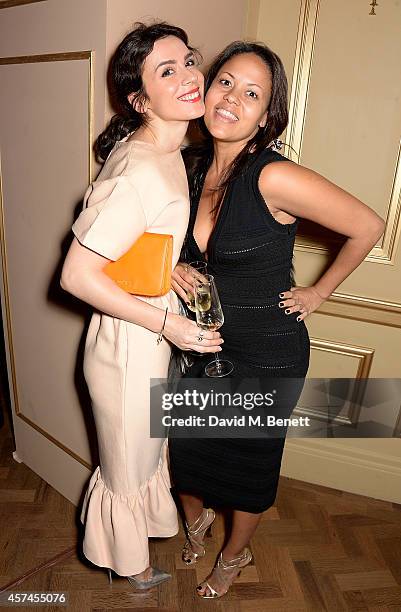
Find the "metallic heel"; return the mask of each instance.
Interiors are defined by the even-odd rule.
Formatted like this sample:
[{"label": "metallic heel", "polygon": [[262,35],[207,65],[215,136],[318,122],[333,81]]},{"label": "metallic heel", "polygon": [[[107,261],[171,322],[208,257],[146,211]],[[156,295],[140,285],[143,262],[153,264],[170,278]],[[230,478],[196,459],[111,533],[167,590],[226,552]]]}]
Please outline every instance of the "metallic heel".
[{"label": "metallic heel", "polygon": [[[221,552],[218,561],[212,572],[206,580],[197,587],[197,593],[199,597],[206,599],[212,599],[221,597],[226,594],[234,580],[240,575],[242,569],[252,561],[252,552],[247,548],[245,548],[242,554],[238,557],[228,561],[225,561]],[[209,580],[213,575],[213,573],[222,586],[222,589],[218,591],[210,585]],[[208,589],[211,594],[206,594]],[[204,589],[203,593],[199,592]]]},{"label": "metallic heel", "polygon": [[171,574],[157,568],[152,568],[152,578],[148,580],[140,580],[134,576],[128,576],[127,579],[129,583],[137,589],[142,590],[146,590],[154,587],[172,578]]},{"label": "metallic heel", "polygon": [[[163,571],[157,568],[152,568],[152,578],[148,580],[142,580],[138,579],[135,575],[125,577],[132,586],[139,590],[145,590],[150,589],[173,577],[168,573]],[[109,567],[107,569],[110,586],[112,583],[112,571]]]},{"label": "metallic heel", "polygon": [[[187,539],[183,548],[182,555],[182,559],[188,566],[196,563],[198,559],[204,557],[206,553],[205,546],[203,542],[205,537],[211,537],[211,526],[215,518],[215,512],[210,508],[203,510],[201,514],[195,522],[190,527],[186,522]],[[194,552],[192,546],[195,545],[201,547],[200,552]]]}]

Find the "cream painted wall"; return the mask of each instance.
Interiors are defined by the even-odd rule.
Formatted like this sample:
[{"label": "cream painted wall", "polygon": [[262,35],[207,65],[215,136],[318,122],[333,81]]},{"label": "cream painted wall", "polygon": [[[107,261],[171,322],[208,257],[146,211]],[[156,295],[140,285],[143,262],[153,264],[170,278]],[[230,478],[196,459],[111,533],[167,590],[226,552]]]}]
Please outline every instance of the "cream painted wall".
[{"label": "cream painted wall", "polygon": [[[387,236],[392,235],[395,247],[393,262],[366,261],[336,291],[352,296],[347,300],[331,301],[306,321],[312,339],[325,342],[332,352],[322,351],[317,342],[312,343],[310,377],[355,377],[362,358],[358,356],[359,347],[373,355],[369,377],[401,377],[400,353],[401,339],[401,251],[399,247],[401,220],[397,215],[400,211],[400,183],[394,182],[400,143],[401,119],[399,103],[401,88],[397,61],[401,54],[401,40],[398,34],[401,17],[401,6],[397,0],[390,0],[376,8],[376,16],[369,16],[370,6],[362,0],[319,0],[250,0],[248,34],[270,45],[282,58],[294,93],[292,110],[294,114],[296,96],[302,100],[303,90],[308,93],[296,116],[301,134],[299,162],[317,171],[363,200],[387,220]],[[283,471],[288,476],[401,503],[401,439],[346,439],[340,440],[292,440],[287,442]],[[295,266],[298,284],[312,284],[328,261],[325,253],[304,243],[296,248]],[[294,71],[301,56],[301,79],[297,83]]]}]

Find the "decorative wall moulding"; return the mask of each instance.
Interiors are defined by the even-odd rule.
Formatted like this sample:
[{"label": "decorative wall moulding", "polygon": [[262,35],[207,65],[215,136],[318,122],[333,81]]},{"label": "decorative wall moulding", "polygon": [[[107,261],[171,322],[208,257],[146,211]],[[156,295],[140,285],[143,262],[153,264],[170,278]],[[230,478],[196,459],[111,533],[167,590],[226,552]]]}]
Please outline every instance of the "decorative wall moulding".
[{"label": "decorative wall moulding", "polygon": [[[8,265],[5,230],[1,164],[0,165],[0,247],[3,281],[3,287],[5,318],[4,325],[6,330],[9,350],[13,402],[16,415],[51,442],[91,471],[92,466],[84,459],[79,456],[50,433],[46,431],[22,412],[19,401],[14,346],[13,348],[12,316],[10,304],[10,299]],[[94,51],[74,51],[72,52],[58,53],[0,58],[0,65],[33,64],[44,62],[56,62],[82,60],[88,60],[88,167],[89,171],[88,182],[92,182],[93,170],[92,153],[93,131],[93,71]],[[5,3],[0,1],[0,8],[4,8]]]},{"label": "decorative wall moulding", "polygon": [[[91,59],[93,52],[91,51],[74,51],[70,52],[66,52],[42,54],[22,56],[0,57],[0,65],[32,63],[59,61],[78,60]],[[47,0],[39,0],[43,2]]]},{"label": "decorative wall moulding", "polygon": [[[347,390],[346,402],[342,402],[346,408],[345,413],[342,409],[333,420],[334,423],[353,427],[358,425],[361,409],[361,402],[363,395],[364,388],[363,381],[369,377],[374,353],[374,349],[366,347],[359,347],[329,340],[311,338],[311,350],[316,350],[336,354],[342,357],[357,359],[357,370],[354,379],[360,383],[355,385],[351,384]],[[327,422],[328,418],[328,414],[327,410],[333,398],[330,401],[330,384],[327,385],[327,406],[321,407],[298,404],[293,413]]]},{"label": "decorative wall moulding", "polygon": [[371,367],[374,354],[374,348],[356,346],[329,340],[310,338],[311,346],[311,350],[318,350],[336,354],[347,357],[358,358],[358,367],[355,375],[355,379],[364,379],[369,377]]},{"label": "decorative wall moulding", "polygon": [[297,37],[294,67],[290,98],[289,117],[288,125],[286,134],[288,143],[295,151],[289,150],[289,157],[295,161],[298,161],[298,156],[302,148],[304,126],[308,97],[310,76],[312,64],[319,9],[319,0],[302,0]]},{"label": "decorative wall moulding", "polygon": [[46,0],[0,0],[0,9],[3,8],[8,8],[13,7],[30,4],[32,3],[43,2],[48,1]]},{"label": "decorative wall moulding", "polygon": [[26,423],[63,451],[85,467],[90,471],[94,470],[94,466],[93,466],[82,458],[72,450],[66,446],[61,442],[54,437],[48,432],[42,428],[29,418],[21,413],[17,413],[17,415],[20,419]]},{"label": "decorative wall moulding", "polygon": [[88,104],[87,108],[88,116],[88,142],[89,146],[88,159],[88,183],[92,182],[93,178],[93,156],[92,152],[93,138],[94,110],[94,51],[89,50],[87,51],[76,51],[55,53],[21,56],[0,57],[0,65],[10,65],[49,62],[54,62],[88,60]]},{"label": "decorative wall moulding", "polygon": [[[313,58],[319,11],[320,0],[302,0],[300,15],[290,101],[289,120],[286,139],[290,147],[288,157],[298,163],[302,147]],[[394,265],[395,255],[401,232],[401,141],[394,162],[394,171],[390,198],[387,206],[385,231],[380,243],[374,247],[365,260],[370,262]],[[330,251],[330,244],[333,240],[332,234],[321,228],[321,236],[317,239],[310,235],[298,235],[296,242],[296,250],[322,254]]]},{"label": "decorative wall moulding", "polygon": [[393,327],[401,328],[401,304],[382,300],[338,293],[333,293],[331,297],[320,307],[316,314],[328,315],[351,319]]}]

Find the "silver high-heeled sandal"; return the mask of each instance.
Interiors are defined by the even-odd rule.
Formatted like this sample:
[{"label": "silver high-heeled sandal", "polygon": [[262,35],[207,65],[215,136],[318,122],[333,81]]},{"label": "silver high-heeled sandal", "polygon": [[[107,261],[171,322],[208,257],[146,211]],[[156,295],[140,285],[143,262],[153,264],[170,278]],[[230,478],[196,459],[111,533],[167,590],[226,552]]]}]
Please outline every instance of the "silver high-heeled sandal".
[{"label": "silver high-heeled sandal", "polygon": [[[206,599],[219,598],[226,594],[234,581],[240,574],[242,569],[252,561],[252,553],[247,547],[239,557],[226,561],[223,558],[222,553],[221,552],[217,563],[212,572],[205,581],[202,582],[197,588],[197,593],[199,597]],[[223,587],[218,591],[211,586],[208,580],[214,575]],[[208,589],[211,594],[206,594]],[[199,592],[203,590],[203,594]]]},{"label": "silver high-heeled sandal", "polygon": [[[187,565],[195,564],[199,558],[202,558],[206,554],[205,546],[203,542],[204,537],[206,537],[207,532],[211,533],[211,526],[215,518],[215,512],[211,508],[203,509],[201,514],[191,526],[185,523],[187,535],[187,539],[184,545],[182,553],[182,559]],[[194,552],[192,547],[194,544],[202,548],[199,552]]]},{"label": "silver high-heeled sandal", "polygon": [[[157,568],[152,567],[152,578],[148,580],[142,580],[138,579],[135,575],[130,576],[126,576],[128,582],[138,590],[145,590],[150,589],[160,584],[165,581],[169,580],[172,576],[168,573],[161,570]],[[109,584],[112,584],[112,570],[109,568],[107,568],[109,580]]]}]

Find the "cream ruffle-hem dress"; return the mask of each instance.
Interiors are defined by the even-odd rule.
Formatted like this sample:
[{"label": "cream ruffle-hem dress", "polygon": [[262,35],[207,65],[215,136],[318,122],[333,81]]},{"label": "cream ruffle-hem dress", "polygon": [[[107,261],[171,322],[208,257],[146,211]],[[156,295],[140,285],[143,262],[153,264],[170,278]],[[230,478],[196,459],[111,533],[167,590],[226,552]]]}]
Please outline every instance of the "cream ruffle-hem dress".
[{"label": "cream ruffle-hem dress", "polygon": [[[142,572],[149,564],[148,537],[170,537],[178,532],[176,507],[170,493],[170,482],[167,464],[167,441],[150,437],[149,395],[151,378],[166,378],[170,356],[170,346],[166,340],[156,345],[157,334],[135,324],[94,311],[85,344],[84,372],[91,398],[98,439],[100,463],[91,478],[82,509],[81,519],[85,526],[83,549],[85,556],[96,565],[113,569],[119,575],[126,576]],[[162,153],[153,144],[132,140],[127,141],[128,137],[116,143],[95,182],[90,185],[85,195],[83,210],[72,228],[79,243],[110,260],[116,260],[129,249],[139,236],[146,231],[173,235],[173,267],[177,263],[188,223],[189,209],[187,179],[180,151]],[[167,295],[157,298],[139,298],[157,307],[178,313],[178,299],[171,290]]]}]

